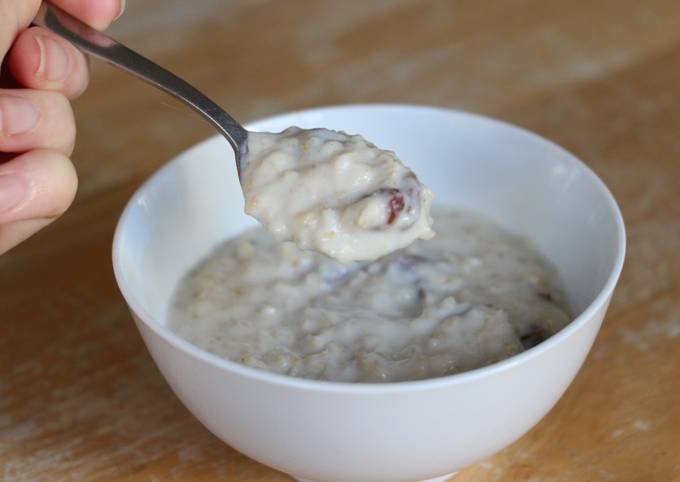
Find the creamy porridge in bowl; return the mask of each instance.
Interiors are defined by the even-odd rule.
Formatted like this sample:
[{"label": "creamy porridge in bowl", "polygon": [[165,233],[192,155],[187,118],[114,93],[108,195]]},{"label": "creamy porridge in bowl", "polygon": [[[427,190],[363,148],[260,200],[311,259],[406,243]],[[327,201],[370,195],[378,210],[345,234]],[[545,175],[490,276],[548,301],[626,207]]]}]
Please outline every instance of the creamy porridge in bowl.
[{"label": "creamy porridge in bowl", "polygon": [[[479,116],[428,107],[379,105],[335,107],[287,114],[250,125],[250,130],[278,132],[292,125],[357,133],[397,155],[435,195],[433,239],[420,239],[372,262],[360,259],[342,263],[258,233],[258,223],[243,213],[245,205],[226,141],[215,138],[197,146],[167,164],[134,195],[118,223],[113,249],[115,276],[149,351],[174,392],[204,425],[232,447],[257,460],[302,479],[333,481],[416,481],[442,476],[490,455],[524,434],[554,405],[578,371],[599,328],[621,268],[624,249],[623,225],[616,203],[599,179],[582,163],[557,146],[523,130]],[[197,329],[188,332],[182,318],[198,320]],[[231,324],[229,337],[220,328]]]},{"label": "creamy porridge in bowl", "polygon": [[534,346],[563,328],[571,320],[556,272],[527,240],[509,234],[479,215],[442,208],[434,211],[437,235],[370,262],[342,263],[315,252],[301,250],[291,242],[278,243],[262,228],[253,229],[221,245],[186,276],[180,284],[169,313],[169,327],[186,340],[210,352],[245,365],[292,376],[346,382],[389,382],[422,379],[453,374],[497,362]]}]

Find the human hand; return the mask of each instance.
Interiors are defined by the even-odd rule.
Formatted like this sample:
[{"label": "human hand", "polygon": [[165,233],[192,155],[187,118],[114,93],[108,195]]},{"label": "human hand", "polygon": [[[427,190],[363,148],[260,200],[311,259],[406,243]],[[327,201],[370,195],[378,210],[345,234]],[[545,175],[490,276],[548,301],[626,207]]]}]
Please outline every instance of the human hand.
[{"label": "human hand", "polygon": [[[75,123],[69,100],[79,96],[86,88],[89,78],[87,61],[83,54],[65,40],[40,27],[28,28],[40,5],[40,0],[0,0],[0,132],[0,254],[4,253],[61,215],[71,204],[77,188],[76,172],[69,159],[75,143]],[[123,12],[125,0],[52,0],[52,2],[95,28],[104,29]]]}]

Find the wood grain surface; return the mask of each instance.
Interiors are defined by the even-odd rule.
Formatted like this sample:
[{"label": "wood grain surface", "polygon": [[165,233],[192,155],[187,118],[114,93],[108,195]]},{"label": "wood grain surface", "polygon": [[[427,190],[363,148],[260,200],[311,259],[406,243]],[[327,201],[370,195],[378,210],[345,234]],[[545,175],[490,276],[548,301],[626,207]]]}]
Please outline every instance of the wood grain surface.
[{"label": "wood grain surface", "polygon": [[[189,79],[244,121],[288,110],[337,103],[374,102],[411,102],[461,108],[506,119],[551,138],[584,159],[605,180],[620,203],[627,224],[629,248],[624,273],[601,332],[581,372],[559,403],[535,429],[500,453],[459,473],[455,481],[680,481],[680,21],[680,3],[676,0],[603,0],[399,1],[135,0],[111,33]],[[168,158],[213,133],[210,128],[182,106],[125,75],[93,61],[92,87],[75,105],[80,139],[74,157],[81,181],[77,202],[61,220],[0,259],[0,478],[6,481],[288,481],[287,476],[249,460],[215,438],[188,413],[168,388],[145,349],[115,285],[110,262],[110,245],[115,222],[131,192]]]}]

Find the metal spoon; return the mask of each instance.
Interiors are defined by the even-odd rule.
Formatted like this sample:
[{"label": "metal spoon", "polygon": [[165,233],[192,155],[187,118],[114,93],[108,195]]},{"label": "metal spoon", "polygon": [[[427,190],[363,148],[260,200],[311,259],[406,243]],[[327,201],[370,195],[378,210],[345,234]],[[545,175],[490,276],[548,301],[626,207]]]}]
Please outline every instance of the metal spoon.
[{"label": "metal spoon", "polygon": [[91,27],[51,4],[43,2],[32,24],[43,27],[68,40],[82,51],[107,62],[139,78],[179,99],[195,110],[211,123],[229,142],[234,151],[237,170],[240,180],[247,147],[248,131],[211,99],[187,82],[141,55]]}]

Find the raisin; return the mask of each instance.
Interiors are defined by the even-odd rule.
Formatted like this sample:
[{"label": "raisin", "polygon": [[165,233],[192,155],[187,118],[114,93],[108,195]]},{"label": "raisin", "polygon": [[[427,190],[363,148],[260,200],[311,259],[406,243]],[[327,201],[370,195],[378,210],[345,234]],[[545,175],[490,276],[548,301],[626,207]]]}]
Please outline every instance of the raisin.
[{"label": "raisin", "polygon": [[396,220],[405,207],[405,203],[404,198],[400,191],[395,189],[391,194],[388,204],[389,211],[389,215],[387,223],[389,225],[393,224]]},{"label": "raisin", "polygon": [[542,299],[549,302],[552,302],[553,300],[552,294],[548,292],[536,292],[537,296]]},{"label": "raisin", "polygon": [[533,325],[529,327],[529,331],[525,333],[520,336],[520,340],[525,349],[531,348],[537,345],[547,339],[550,335],[543,328]]}]

